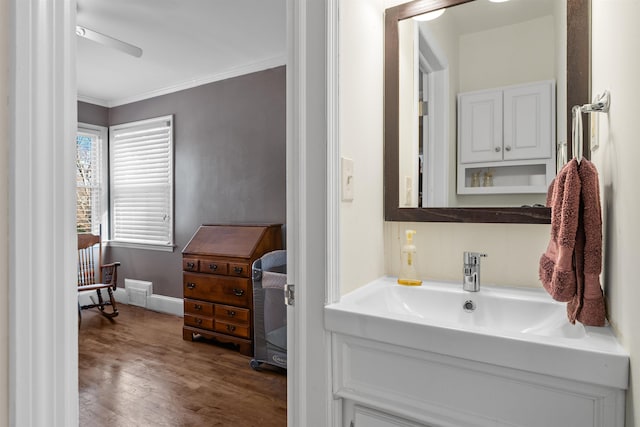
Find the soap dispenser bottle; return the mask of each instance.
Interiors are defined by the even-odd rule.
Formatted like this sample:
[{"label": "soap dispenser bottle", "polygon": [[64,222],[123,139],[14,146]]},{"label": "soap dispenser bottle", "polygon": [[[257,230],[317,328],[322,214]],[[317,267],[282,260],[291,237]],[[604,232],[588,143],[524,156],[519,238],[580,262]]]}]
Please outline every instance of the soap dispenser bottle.
[{"label": "soap dispenser bottle", "polygon": [[401,269],[399,277],[397,281],[398,284],[412,286],[418,286],[423,282],[417,279],[417,273],[415,265],[416,255],[416,247],[413,242],[413,237],[417,231],[409,229],[405,231],[406,237],[406,241],[401,250]]}]

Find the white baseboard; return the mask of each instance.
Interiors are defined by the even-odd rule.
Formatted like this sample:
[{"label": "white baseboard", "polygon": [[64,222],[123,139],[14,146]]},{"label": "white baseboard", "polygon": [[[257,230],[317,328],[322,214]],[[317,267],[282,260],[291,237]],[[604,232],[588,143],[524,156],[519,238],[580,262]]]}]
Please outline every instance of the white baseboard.
[{"label": "white baseboard", "polygon": [[184,303],[183,299],[172,297],[160,295],[152,295],[147,298],[147,309],[164,313],[175,315],[180,317],[184,317]]},{"label": "white baseboard", "polygon": [[118,287],[114,293],[117,302],[120,303],[125,304],[129,304],[129,300],[128,295],[125,289],[123,288]]},{"label": "white baseboard", "polygon": [[[150,294],[152,295],[147,296],[146,309],[163,313],[184,317],[184,308],[183,299],[160,295]],[[125,289],[118,287],[114,293],[117,303],[129,304],[129,300],[128,295]],[[90,295],[95,295],[92,290],[78,294],[78,298],[81,305],[90,304]]]}]

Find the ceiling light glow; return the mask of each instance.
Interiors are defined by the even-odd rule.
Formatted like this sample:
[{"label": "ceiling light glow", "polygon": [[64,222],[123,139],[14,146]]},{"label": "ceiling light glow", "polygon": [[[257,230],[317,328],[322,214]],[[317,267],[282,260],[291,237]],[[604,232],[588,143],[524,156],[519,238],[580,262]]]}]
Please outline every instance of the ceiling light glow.
[{"label": "ceiling light glow", "polygon": [[433,20],[443,15],[446,9],[442,7],[442,9],[437,10],[420,15],[414,17],[413,19],[419,21],[424,22]]}]

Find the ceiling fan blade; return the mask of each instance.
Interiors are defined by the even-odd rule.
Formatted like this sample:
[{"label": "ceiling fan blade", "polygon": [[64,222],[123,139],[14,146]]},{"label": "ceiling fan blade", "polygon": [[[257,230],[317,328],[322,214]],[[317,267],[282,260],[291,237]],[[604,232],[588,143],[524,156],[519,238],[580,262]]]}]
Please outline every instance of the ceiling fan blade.
[{"label": "ceiling fan blade", "polygon": [[141,57],[143,52],[141,48],[95,31],[81,26],[76,26],[76,33],[77,35],[107,46],[114,48],[136,57]]}]

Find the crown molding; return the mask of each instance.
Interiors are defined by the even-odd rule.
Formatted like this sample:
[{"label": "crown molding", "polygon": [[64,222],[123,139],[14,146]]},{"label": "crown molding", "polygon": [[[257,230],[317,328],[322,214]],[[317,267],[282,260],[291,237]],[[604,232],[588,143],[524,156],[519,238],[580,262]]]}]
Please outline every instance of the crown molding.
[{"label": "crown molding", "polygon": [[105,100],[88,96],[86,96],[78,94],[77,99],[78,101],[83,102],[104,107],[109,107],[108,102],[109,101]]},{"label": "crown molding", "polygon": [[279,56],[241,66],[231,68],[223,72],[206,75],[186,81],[155,90],[117,99],[106,100],[78,94],[78,100],[81,101],[110,108],[132,103],[200,86],[211,83],[228,79],[285,65],[287,61],[286,55]]}]

